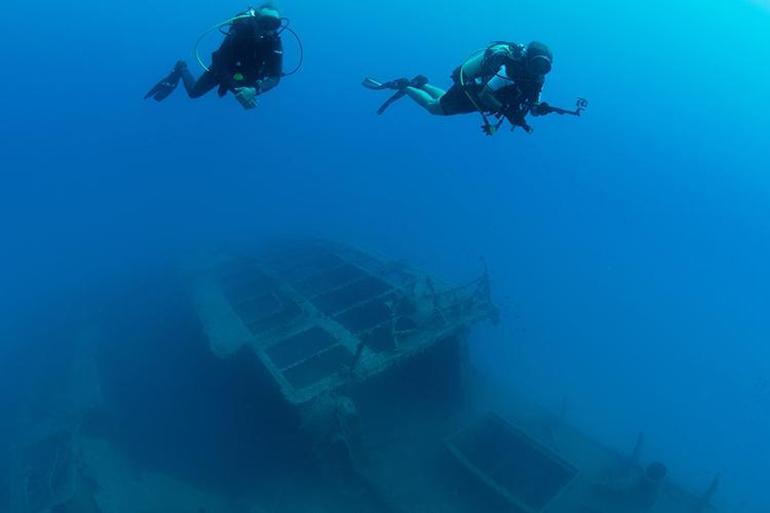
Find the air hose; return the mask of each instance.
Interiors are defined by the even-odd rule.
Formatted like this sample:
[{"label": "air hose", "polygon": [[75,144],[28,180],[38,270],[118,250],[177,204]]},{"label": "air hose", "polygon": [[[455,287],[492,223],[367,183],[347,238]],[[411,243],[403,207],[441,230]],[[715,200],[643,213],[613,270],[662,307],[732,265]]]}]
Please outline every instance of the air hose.
[{"label": "air hose", "polygon": [[289,32],[294,38],[298,44],[299,54],[299,59],[298,63],[295,68],[291,71],[283,74],[284,77],[293,75],[300,71],[304,63],[304,46],[302,40],[297,33],[289,25],[291,21],[287,18],[282,18],[282,25],[278,33],[279,35],[285,31]]},{"label": "air hose", "polygon": [[195,42],[194,49],[194,55],[199,65],[207,72],[211,71],[209,67],[205,65],[205,64],[200,56],[199,47],[205,37],[209,35],[209,34],[226,26],[231,25],[237,21],[244,19],[252,18],[254,14],[242,14],[229,19],[214,26],[202,33]]},{"label": "air hose", "polygon": [[502,119],[496,126],[489,122],[489,118],[482,108],[473,96],[470,91],[466,86],[465,77],[465,68],[471,60],[475,58],[479,55],[486,52],[487,48],[474,51],[462,64],[459,71],[459,79],[461,88],[472,104],[479,112],[483,119],[483,130],[489,135],[493,135],[498,130],[502,123]]}]

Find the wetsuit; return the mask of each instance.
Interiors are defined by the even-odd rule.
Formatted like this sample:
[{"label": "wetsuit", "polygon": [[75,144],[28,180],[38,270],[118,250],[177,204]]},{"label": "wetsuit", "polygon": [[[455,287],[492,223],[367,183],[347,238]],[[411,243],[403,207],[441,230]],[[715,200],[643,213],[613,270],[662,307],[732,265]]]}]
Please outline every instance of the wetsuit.
[{"label": "wetsuit", "polygon": [[223,96],[229,91],[242,87],[255,87],[260,94],[276,86],[281,79],[283,67],[283,50],[280,36],[276,32],[260,33],[254,20],[243,20],[234,24],[219,49],[212,54],[212,66],[197,81],[186,67],[181,69],[181,79],[190,98],[199,98],[218,86],[218,96]]},{"label": "wetsuit", "polygon": [[[492,114],[496,110],[483,101],[482,92],[486,87],[503,106],[533,105],[538,102],[545,80],[543,76],[534,76],[527,71],[524,56],[524,45],[498,44],[486,50],[477,67],[468,66],[456,69],[452,76],[454,84],[440,99],[442,111],[447,115],[461,114],[477,112],[479,107]],[[477,105],[469,98],[469,94],[473,97]],[[463,73],[462,82],[460,78],[461,68]],[[518,104],[512,104],[518,98]]]},{"label": "wetsuit", "polygon": [[541,115],[534,107],[538,105],[545,80],[543,76],[532,76],[521,63],[509,63],[502,72],[493,78],[487,85],[489,91],[503,107],[493,114],[500,114],[505,116],[513,123],[520,121],[528,114]]}]

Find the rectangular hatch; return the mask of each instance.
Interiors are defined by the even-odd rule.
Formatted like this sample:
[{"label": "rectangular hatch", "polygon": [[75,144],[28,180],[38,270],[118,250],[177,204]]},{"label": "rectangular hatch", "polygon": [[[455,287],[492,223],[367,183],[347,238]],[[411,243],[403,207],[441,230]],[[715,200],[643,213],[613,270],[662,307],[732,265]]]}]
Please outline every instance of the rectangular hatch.
[{"label": "rectangular hatch", "polygon": [[561,494],[577,475],[578,471],[554,452],[496,415],[491,414],[486,416],[477,423],[448,439],[447,446],[453,457],[477,479],[518,509],[527,513],[539,513]]}]

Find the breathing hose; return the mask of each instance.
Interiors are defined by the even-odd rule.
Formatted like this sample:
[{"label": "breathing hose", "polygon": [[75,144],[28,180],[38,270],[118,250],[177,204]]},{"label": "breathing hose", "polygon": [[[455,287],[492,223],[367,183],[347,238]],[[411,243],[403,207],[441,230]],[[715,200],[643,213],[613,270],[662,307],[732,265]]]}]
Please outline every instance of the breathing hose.
[{"label": "breathing hose", "polygon": [[214,26],[202,33],[195,42],[194,49],[194,55],[199,65],[207,72],[211,71],[209,67],[205,65],[200,55],[199,49],[203,39],[211,33],[222,28],[222,27],[233,24],[237,21],[244,19],[252,18],[254,14],[242,14],[229,19]]},{"label": "breathing hose", "polygon": [[471,60],[481,54],[486,52],[487,48],[474,51],[462,64],[459,71],[459,79],[461,87],[472,104],[479,112],[483,119],[484,124],[483,129],[489,135],[494,135],[502,122],[496,126],[491,124],[487,115],[466,86],[465,77],[465,68]]}]

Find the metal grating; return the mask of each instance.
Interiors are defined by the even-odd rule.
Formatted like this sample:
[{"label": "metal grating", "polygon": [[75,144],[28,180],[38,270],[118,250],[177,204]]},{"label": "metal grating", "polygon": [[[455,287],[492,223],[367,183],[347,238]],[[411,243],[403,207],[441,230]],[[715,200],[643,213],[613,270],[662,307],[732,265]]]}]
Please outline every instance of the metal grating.
[{"label": "metal grating", "polygon": [[297,364],[312,357],[316,354],[325,350],[338,343],[335,337],[320,327],[314,327],[310,329],[293,336],[271,347],[266,351],[272,362],[277,368],[282,370]]},{"label": "metal grating", "polygon": [[347,348],[341,345],[337,345],[326,351],[318,354],[307,360],[283,372],[285,379],[296,389],[302,389],[308,387],[333,376],[350,368],[353,361],[353,356]]},{"label": "metal grating", "polygon": [[381,353],[395,348],[395,342],[394,333],[390,325],[384,325],[362,336],[365,346],[375,353]]},{"label": "metal grating", "polygon": [[283,305],[283,307],[272,315],[249,323],[246,323],[249,329],[253,334],[258,335],[270,330],[285,326],[295,321],[302,316],[303,312],[302,308],[295,303],[290,302]]},{"label": "metal grating", "polygon": [[554,453],[496,415],[489,415],[476,424],[448,440],[447,445],[457,460],[484,483],[519,508],[530,513],[539,513],[562,492],[577,475],[577,470]]},{"label": "metal grating", "polygon": [[323,251],[319,252],[309,252],[300,254],[294,259],[283,259],[273,262],[271,267],[285,279],[290,281],[297,282],[306,279],[310,276],[320,271],[325,271],[340,266],[345,263],[341,258],[331,253]]},{"label": "metal grating", "polygon": [[366,300],[376,297],[390,290],[390,287],[382,281],[373,277],[369,276],[365,278],[321,295],[313,299],[313,302],[317,307],[328,315],[332,315]]},{"label": "metal grating", "polygon": [[308,296],[315,296],[349,283],[365,278],[367,274],[357,267],[352,265],[343,265],[324,272],[319,272],[309,276],[295,285],[297,290]]},{"label": "metal grating", "polygon": [[392,319],[392,311],[383,301],[373,300],[346,311],[334,318],[346,327],[350,332],[357,334],[363,331],[369,330]]}]

